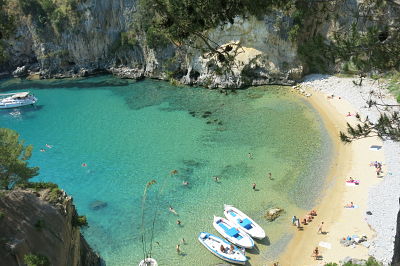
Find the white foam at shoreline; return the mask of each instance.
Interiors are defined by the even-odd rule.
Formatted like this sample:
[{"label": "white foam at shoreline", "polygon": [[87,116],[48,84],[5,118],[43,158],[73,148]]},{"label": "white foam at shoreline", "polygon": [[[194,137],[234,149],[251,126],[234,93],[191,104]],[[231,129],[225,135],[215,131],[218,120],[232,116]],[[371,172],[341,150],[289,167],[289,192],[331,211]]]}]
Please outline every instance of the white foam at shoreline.
[{"label": "white foam at shoreline", "polygon": [[[385,265],[390,265],[393,256],[394,244],[396,229],[396,224],[397,214],[399,210],[400,182],[400,143],[386,140],[383,146],[385,159],[386,171],[384,179],[377,186],[370,188],[368,198],[368,205],[367,210],[371,211],[373,215],[365,215],[365,218],[370,226],[376,231],[376,236],[373,240],[369,249],[369,254]],[[375,92],[380,92],[386,97],[382,100],[388,104],[398,104],[392,95],[384,88],[385,84],[379,84],[376,80],[366,79],[363,80],[362,86],[356,86],[353,81],[358,81],[357,78],[341,78],[333,76],[317,74],[313,74],[305,77],[300,86],[310,87],[327,94],[336,96],[346,100],[356,109],[357,109],[362,117],[368,116],[372,122],[376,122],[379,117],[379,112],[374,108],[367,108],[366,102],[372,89]],[[375,95],[372,99],[378,102],[383,101]]]}]

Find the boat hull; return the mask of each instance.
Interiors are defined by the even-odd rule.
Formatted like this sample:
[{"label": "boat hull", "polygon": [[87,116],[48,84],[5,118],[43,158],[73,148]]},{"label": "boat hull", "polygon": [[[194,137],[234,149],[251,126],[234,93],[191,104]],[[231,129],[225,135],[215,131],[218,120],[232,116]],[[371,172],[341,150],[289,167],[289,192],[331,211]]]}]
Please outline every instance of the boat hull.
[{"label": "boat hull", "polygon": [[[226,239],[232,243],[241,247],[250,249],[254,247],[254,242],[252,238],[244,231],[240,228],[236,228],[237,226],[228,220],[221,217],[214,217],[213,227]],[[228,233],[232,230],[237,232],[233,235],[229,235]]]},{"label": "boat hull", "polygon": [[4,102],[0,102],[0,109],[5,109],[16,108],[24,106],[31,105],[35,104],[37,100],[38,99],[34,98],[32,99],[21,101],[13,101],[7,102],[9,101]]},{"label": "boat hull", "polygon": [[204,232],[203,232],[199,234],[198,239],[210,252],[219,258],[226,261],[230,262],[230,263],[243,265],[246,263],[247,259],[245,255],[236,247],[235,246],[234,253],[221,253],[220,249],[219,249],[222,244],[227,251],[230,247],[230,243],[227,241],[221,238],[211,234]]},{"label": "boat hull", "polygon": [[[245,232],[252,237],[260,240],[265,238],[265,231],[255,222],[248,216],[236,208],[230,205],[224,205],[224,214],[226,218],[240,228]],[[244,221],[248,221],[248,225],[252,228],[249,229],[245,227],[243,222],[241,223],[240,224],[239,220]],[[234,217],[232,213],[236,214],[234,215]]]}]

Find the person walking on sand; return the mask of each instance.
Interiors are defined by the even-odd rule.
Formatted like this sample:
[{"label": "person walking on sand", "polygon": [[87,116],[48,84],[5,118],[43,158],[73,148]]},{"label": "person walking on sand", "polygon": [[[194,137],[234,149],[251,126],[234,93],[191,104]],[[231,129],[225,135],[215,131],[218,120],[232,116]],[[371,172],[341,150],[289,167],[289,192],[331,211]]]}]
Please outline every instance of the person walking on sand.
[{"label": "person walking on sand", "polygon": [[320,222],[322,223],[318,226],[318,232],[317,230],[318,235],[320,232],[322,234],[323,233],[322,229],[323,231],[323,226],[324,222]]},{"label": "person walking on sand", "polygon": [[255,190],[256,190],[256,183],[253,183],[252,185],[252,189]]}]

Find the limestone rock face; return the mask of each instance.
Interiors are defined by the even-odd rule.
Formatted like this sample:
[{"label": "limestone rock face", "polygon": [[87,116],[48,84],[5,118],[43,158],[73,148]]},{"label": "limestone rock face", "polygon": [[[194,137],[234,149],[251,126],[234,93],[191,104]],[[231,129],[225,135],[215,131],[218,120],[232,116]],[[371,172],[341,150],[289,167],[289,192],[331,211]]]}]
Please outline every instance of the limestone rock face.
[{"label": "limestone rock face", "polygon": [[39,254],[47,257],[52,265],[69,266],[100,265],[100,258],[89,246],[80,233],[79,227],[73,225],[73,219],[77,214],[71,198],[63,195],[51,203],[47,200],[49,197],[49,190],[44,190],[37,192],[26,190],[16,190],[12,191],[1,191],[0,202],[0,210],[2,214],[0,220],[0,258],[1,264],[10,266],[17,265],[24,265],[24,256],[28,254]]},{"label": "limestone rock face", "polygon": [[[238,18],[231,24],[209,31],[209,38],[222,46],[230,44],[235,44],[237,55],[234,66],[230,69],[222,69],[214,56],[210,56],[190,47],[183,46],[177,47],[171,44],[153,49],[148,46],[145,34],[137,34],[135,43],[127,46],[120,45],[121,33],[128,32],[138,15],[136,11],[137,1],[88,0],[79,2],[76,8],[81,16],[75,25],[66,27],[60,32],[49,26],[41,26],[31,17],[21,19],[17,22],[18,28],[16,34],[9,39],[7,49],[10,60],[7,64],[0,65],[0,71],[13,71],[25,64],[29,70],[31,65],[39,66],[39,77],[44,78],[55,78],[87,76],[102,71],[110,72],[122,78],[140,79],[146,77],[160,79],[173,79],[182,83],[192,85],[200,85],[212,88],[235,88],[252,85],[271,84],[290,84],[302,77],[303,67],[297,55],[297,46],[289,41],[287,34],[292,24],[291,19],[277,12],[261,18],[250,17],[246,19]],[[199,44],[205,46],[204,42]]]}]

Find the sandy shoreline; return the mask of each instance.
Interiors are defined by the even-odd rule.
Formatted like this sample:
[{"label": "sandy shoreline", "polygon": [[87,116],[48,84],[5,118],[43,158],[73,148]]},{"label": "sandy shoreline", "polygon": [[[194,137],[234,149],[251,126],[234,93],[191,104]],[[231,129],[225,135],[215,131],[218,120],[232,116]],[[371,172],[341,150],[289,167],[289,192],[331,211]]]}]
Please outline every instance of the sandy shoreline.
[{"label": "sandy shoreline", "polygon": [[[369,115],[356,103],[365,104],[365,100],[361,95],[357,96],[357,91],[352,93],[353,98],[345,95],[346,91],[335,90],[337,86],[338,80],[352,84],[352,79],[334,77],[330,79],[325,77],[321,78],[312,76],[308,81],[302,83],[302,88],[313,95],[308,99],[315,109],[319,112],[334,143],[334,156],[328,176],[326,189],[322,194],[321,199],[315,208],[319,215],[309,224],[304,226],[304,231],[297,231],[279,260],[280,265],[323,265],[328,262],[334,262],[338,263],[346,257],[361,259],[366,259],[375,253],[370,251],[375,247],[375,239],[379,239],[381,228],[372,226],[378,232],[376,233],[366,221],[366,212],[373,209],[369,197],[371,189],[379,186],[384,179],[376,177],[375,167],[369,165],[373,161],[384,161],[384,150],[375,151],[368,149],[372,145],[383,145],[381,140],[375,137],[361,140],[345,145],[339,141],[339,130],[345,131],[347,122],[356,124],[356,117],[345,115],[349,112],[353,114]],[[369,250],[365,245],[356,245],[352,247],[346,247],[340,244],[340,239],[349,235],[366,235],[371,246]],[[388,258],[393,250],[393,246],[390,247],[390,241],[386,241],[384,249],[389,251],[384,258],[376,257],[387,265]],[[347,186],[345,180],[350,177],[361,181],[359,186]],[[314,260],[311,256],[313,249],[318,246],[322,256],[320,260]],[[317,234],[318,225],[324,220],[323,230],[328,234]],[[351,210],[343,207],[351,201],[359,207]],[[384,164],[383,169],[385,175],[391,167]],[[328,248],[319,246],[320,241],[327,243]],[[303,218],[306,214],[305,212],[300,214],[292,214]],[[328,99],[327,96],[332,94],[337,95],[332,99]],[[395,205],[394,211],[398,211],[398,204]],[[392,197],[397,199],[397,194]],[[369,90],[370,86],[364,89]],[[320,85],[322,80],[324,84]]]}]

